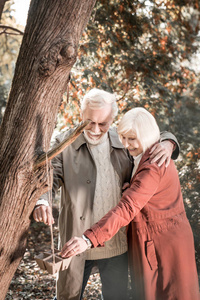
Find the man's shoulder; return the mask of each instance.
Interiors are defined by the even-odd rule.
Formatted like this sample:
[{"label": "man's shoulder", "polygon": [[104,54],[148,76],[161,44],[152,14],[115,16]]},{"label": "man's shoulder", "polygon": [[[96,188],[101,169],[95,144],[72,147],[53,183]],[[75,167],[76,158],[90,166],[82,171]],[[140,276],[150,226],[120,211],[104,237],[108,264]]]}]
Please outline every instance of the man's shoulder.
[{"label": "man's shoulder", "polygon": [[109,137],[111,145],[111,147],[119,149],[124,149],[124,147],[119,139],[119,138],[116,127],[111,127],[108,132],[109,133]]},{"label": "man's shoulder", "polygon": [[74,129],[72,128],[66,130],[62,132],[60,132],[60,133],[56,135],[55,139],[57,142],[61,142],[66,138],[72,133],[73,133]]},{"label": "man's shoulder", "polygon": [[114,127],[110,127],[109,129],[109,133],[110,132],[117,135],[118,136],[117,132],[117,128],[113,126]]},{"label": "man's shoulder", "polygon": [[115,127],[110,127],[108,132],[111,139],[114,138],[118,140],[119,140],[118,133],[117,132],[117,128]]},{"label": "man's shoulder", "polygon": [[[63,150],[65,151],[73,149],[74,150],[78,150],[81,146],[86,144],[86,140],[85,140],[83,132],[77,137],[76,137],[74,141],[74,138],[73,133],[76,128],[70,128],[70,129],[65,131],[56,136],[54,145],[58,145],[58,144],[63,142],[68,139],[69,145]],[[72,142],[70,142],[70,136],[72,133]]]}]

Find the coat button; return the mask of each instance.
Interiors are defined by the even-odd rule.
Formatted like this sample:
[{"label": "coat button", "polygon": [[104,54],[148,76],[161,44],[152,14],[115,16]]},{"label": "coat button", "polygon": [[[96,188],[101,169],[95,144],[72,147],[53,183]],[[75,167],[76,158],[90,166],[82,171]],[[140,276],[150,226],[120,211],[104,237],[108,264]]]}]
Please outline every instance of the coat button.
[{"label": "coat button", "polygon": [[82,216],[81,215],[80,220],[84,220],[83,221],[86,219],[84,218],[86,217]]},{"label": "coat button", "polygon": [[87,184],[90,184],[92,182],[89,180],[87,180]]}]

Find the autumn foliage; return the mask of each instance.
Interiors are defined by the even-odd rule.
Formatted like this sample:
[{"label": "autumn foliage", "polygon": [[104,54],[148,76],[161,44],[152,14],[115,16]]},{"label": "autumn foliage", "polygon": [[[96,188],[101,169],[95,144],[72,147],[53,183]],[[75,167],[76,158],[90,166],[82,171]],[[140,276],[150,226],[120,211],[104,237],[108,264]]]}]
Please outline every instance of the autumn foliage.
[{"label": "autumn foliage", "polygon": [[[134,1],[126,0],[98,0],[88,25],[81,39],[77,61],[71,72],[71,80],[63,97],[58,116],[57,130],[62,130],[75,125],[80,121],[80,100],[89,89],[96,87],[115,93],[117,97],[119,106],[119,115],[115,121],[116,125],[122,114],[131,108],[137,106],[144,106],[155,116],[162,130],[169,130],[177,136],[181,146],[181,153],[176,163],[179,173],[187,214],[193,229],[195,240],[197,262],[200,271],[200,257],[199,228],[200,220],[199,195],[200,191],[199,162],[200,155],[199,140],[199,124],[200,66],[199,50],[200,42],[200,8],[198,0],[158,0],[152,1],[138,0]],[[0,91],[5,87],[5,83],[1,81]],[[0,65],[1,73],[5,66]]]}]

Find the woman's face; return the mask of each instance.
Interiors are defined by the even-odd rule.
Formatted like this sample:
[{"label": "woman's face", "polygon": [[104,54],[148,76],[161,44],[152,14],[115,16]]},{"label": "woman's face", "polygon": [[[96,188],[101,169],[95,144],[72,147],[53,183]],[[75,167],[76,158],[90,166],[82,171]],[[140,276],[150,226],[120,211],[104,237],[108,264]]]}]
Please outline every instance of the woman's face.
[{"label": "woman's face", "polygon": [[141,144],[139,140],[137,138],[136,134],[135,134],[131,131],[128,132],[128,133],[121,135],[121,139],[122,143],[123,144],[125,148],[127,148],[131,156],[137,156],[142,153],[143,153],[143,149]]}]

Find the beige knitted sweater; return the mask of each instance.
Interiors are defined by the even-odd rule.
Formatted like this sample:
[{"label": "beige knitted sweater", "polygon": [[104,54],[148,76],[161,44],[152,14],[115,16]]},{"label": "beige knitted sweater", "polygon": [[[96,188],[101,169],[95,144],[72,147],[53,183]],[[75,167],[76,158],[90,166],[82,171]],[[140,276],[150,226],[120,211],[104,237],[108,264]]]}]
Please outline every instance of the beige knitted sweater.
[{"label": "beige knitted sweater", "polygon": [[[110,157],[110,147],[109,140],[106,134],[105,137],[101,143],[94,146],[90,144],[89,146],[95,162],[97,170],[96,186],[94,199],[93,218],[93,224],[98,221],[111,209],[118,204],[121,197],[121,191],[119,179],[118,175],[114,169],[111,162]],[[120,255],[127,251],[126,227],[120,229],[118,233],[110,240],[105,243],[105,247],[91,249],[87,250],[86,257],[87,260],[92,260],[108,258],[115,256]]]}]

